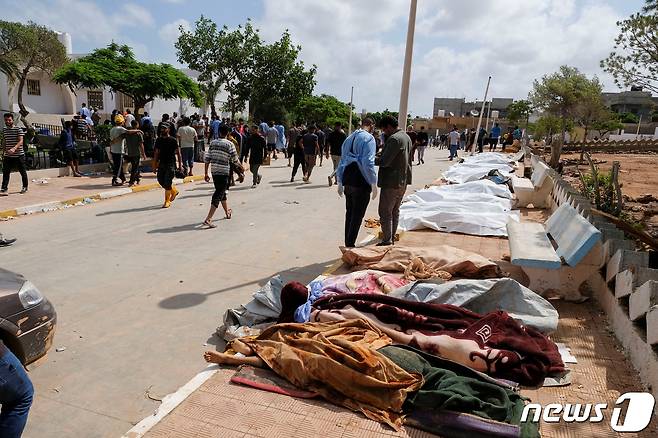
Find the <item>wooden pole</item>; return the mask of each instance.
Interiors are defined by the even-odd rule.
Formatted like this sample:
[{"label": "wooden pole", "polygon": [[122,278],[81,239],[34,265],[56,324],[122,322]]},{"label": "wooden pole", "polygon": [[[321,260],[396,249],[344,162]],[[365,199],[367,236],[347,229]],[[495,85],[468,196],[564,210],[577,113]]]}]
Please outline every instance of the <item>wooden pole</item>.
[{"label": "wooden pole", "polygon": [[401,90],[398,121],[398,124],[401,129],[406,129],[408,109],[408,104],[412,62],[416,16],[417,8],[417,0],[411,0],[407,36],[405,58],[404,63]]},{"label": "wooden pole", "polygon": [[471,147],[471,155],[474,155],[476,145],[478,141],[479,133],[484,112],[489,89],[491,80],[491,76],[489,76],[482,105],[481,111],[479,115],[479,118],[473,145]]}]

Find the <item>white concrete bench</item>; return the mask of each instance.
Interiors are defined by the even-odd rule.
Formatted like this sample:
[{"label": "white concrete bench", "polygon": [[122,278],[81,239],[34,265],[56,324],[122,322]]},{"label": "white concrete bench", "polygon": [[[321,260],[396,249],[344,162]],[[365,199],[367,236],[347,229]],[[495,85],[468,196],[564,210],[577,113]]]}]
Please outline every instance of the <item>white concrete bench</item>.
[{"label": "white concrete bench", "polygon": [[599,269],[601,256],[601,232],[592,225],[572,207],[565,203],[554,212],[544,225],[531,222],[508,222],[507,227],[512,264],[521,267],[530,280],[529,289],[543,295],[550,291],[556,291],[567,300],[579,302],[583,300],[579,290],[580,285]]},{"label": "white concrete bench", "polygon": [[545,163],[536,159],[532,159],[532,175],[530,179],[512,176],[512,187],[516,197],[517,201],[516,207],[527,207],[531,204],[536,208],[547,208],[549,203],[549,198],[553,185],[552,181],[548,174],[550,169]]}]

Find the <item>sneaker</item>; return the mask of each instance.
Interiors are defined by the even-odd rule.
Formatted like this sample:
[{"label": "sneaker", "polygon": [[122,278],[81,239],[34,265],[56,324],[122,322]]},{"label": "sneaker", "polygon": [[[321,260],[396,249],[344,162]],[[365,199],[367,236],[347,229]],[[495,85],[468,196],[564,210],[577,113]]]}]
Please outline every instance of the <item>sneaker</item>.
[{"label": "sneaker", "polygon": [[6,247],[11,245],[18,239],[12,238],[14,239],[6,239],[0,236],[0,247]]},{"label": "sneaker", "polygon": [[262,175],[258,175],[257,185],[258,184],[260,184],[262,179]]},{"label": "sneaker", "polygon": [[375,245],[378,247],[388,246],[392,246],[393,244],[392,242],[388,242],[382,241]]},{"label": "sneaker", "polygon": [[28,192],[28,188],[27,187],[23,187],[20,192],[20,194],[24,194]]},{"label": "sneaker", "polygon": [[294,178],[291,178],[290,181],[290,183],[293,183],[294,182]]},{"label": "sneaker", "polygon": [[8,189],[1,189],[0,192],[0,196],[8,196]]},{"label": "sneaker", "polygon": [[328,186],[331,187],[332,187],[333,183],[333,178],[330,176],[328,176]]},{"label": "sneaker", "polygon": [[257,186],[258,185],[254,184],[250,187],[253,189],[257,188]]}]

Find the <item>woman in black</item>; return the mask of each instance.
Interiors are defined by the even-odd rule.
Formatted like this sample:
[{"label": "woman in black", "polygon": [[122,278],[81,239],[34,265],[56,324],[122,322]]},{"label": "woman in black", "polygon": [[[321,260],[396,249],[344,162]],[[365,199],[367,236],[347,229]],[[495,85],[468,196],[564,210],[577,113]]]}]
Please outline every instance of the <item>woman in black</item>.
[{"label": "woman in black", "polygon": [[169,135],[169,124],[161,124],[160,129],[159,136],[156,141],[154,147],[153,171],[157,174],[158,183],[165,189],[165,201],[162,208],[169,208],[179,192],[173,185],[173,181],[175,174],[177,159],[180,164],[182,160],[180,148],[175,138]]}]

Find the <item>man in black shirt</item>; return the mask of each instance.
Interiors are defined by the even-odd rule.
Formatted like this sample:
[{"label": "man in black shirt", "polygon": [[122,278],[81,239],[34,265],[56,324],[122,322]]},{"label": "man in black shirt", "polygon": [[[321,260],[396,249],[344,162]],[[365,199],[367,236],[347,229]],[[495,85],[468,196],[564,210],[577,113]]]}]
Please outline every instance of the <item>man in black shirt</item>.
[{"label": "man in black shirt", "polygon": [[177,158],[179,163],[182,163],[182,158],[180,148],[175,138],[169,135],[170,127],[168,123],[160,125],[160,136],[156,141],[154,147],[153,171],[157,174],[158,183],[165,189],[165,201],[162,208],[169,208],[179,193],[173,184],[175,173]]},{"label": "man in black shirt", "polygon": [[310,179],[312,171],[316,164],[317,156],[320,151],[318,137],[315,133],[317,127],[311,126],[308,132],[303,137],[303,144],[306,166],[306,171],[305,175],[303,179],[305,183],[310,183]]},{"label": "man in black shirt", "polygon": [[329,153],[330,153],[333,165],[333,172],[328,178],[330,188],[333,183],[340,160],[342,152],[342,146],[347,136],[343,130],[340,122],[337,122],[334,127],[334,129],[327,137],[327,141],[329,145]]},{"label": "man in black shirt", "polygon": [[262,177],[259,173],[259,167],[263,164],[265,156],[267,155],[267,146],[265,138],[260,134],[258,125],[254,125],[251,129],[251,134],[246,141],[246,149],[249,154],[249,160],[250,170],[253,176],[252,188],[256,188],[258,184],[260,184]]},{"label": "man in black shirt", "polygon": [[417,141],[418,161],[418,165],[424,164],[424,154],[429,142],[429,138],[424,126],[422,126],[420,130],[417,134]]}]

